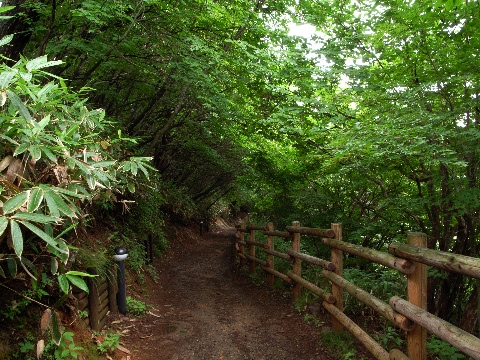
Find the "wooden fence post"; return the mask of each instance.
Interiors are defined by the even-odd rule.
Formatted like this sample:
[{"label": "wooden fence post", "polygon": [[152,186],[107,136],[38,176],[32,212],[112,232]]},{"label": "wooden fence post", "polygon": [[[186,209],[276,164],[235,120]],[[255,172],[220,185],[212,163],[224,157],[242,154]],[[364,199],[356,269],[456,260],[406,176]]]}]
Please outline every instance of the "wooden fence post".
[{"label": "wooden fence post", "polygon": [[[267,239],[267,243],[269,250],[274,251],[274,236],[270,235],[268,235]],[[267,259],[267,265],[270,269],[274,270],[274,256],[270,254],[268,254]],[[274,283],[275,277],[272,273],[268,273],[268,285],[272,286]],[[274,231],[274,226],[272,222],[267,223],[267,231]]]},{"label": "wooden fence post", "polygon": [[[252,258],[248,261],[250,261],[250,273],[253,274],[255,270],[256,265],[255,261],[251,260],[255,257],[255,245],[254,245],[250,243],[248,244],[249,250],[249,256]],[[249,239],[252,242],[256,241],[255,240],[255,230],[252,229],[250,230]]]},{"label": "wooden fence post", "polygon": [[[407,275],[407,285],[408,301],[412,304],[424,310],[427,310],[427,266],[416,262],[415,265],[415,269],[412,273]],[[407,332],[407,351],[409,358],[417,360],[426,360],[427,356],[426,352],[427,334],[426,329],[416,323],[414,327],[411,331]],[[412,232],[407,235],[407,244],[413,246],[425,248],[427,245],[426,235],[418,232]]]},{"label": "wooden fence post", "polygon": [[[293,236],[292,246],[292,250],[295,252],[300,253],[300,233],[295,232],[291,235]],[[301,277],[301,260],[295,257],[293,261],[293,266],[292,271],[294,275]],[[302,287],[298,282],[295,282],[293,289],[293,301],[296,302],[300,298]],[[300,227],[300,221],[295,221],[292,223],[292,227]]]},{"label": "wooden fence post", "polygon": [[[244,268],[243,267],[245,264],[245,248],[243,244],[239,244],[240,262],[240,268]],[[238,234],[239,241],[242,243],[244,243],[245,239],[245,231],[239,231]],[[246,228],[246,224],[245,220],[242,220],[240,224],[240,229],[245,230]]]},{"label": "wooden fence post", "polygon": [[[335,266],[335,273],[343,278],[343,251],[336,249],[332,247],[331,252],[331,261]],[[332,283],[332,294],[335,298],[335,305],[342,313],[344,309],[343,289],[336,284]],[[332,223],[331,228],[335,233],[334,239],[337,240],[342,241],[342,227],[340,223]],[[332,316],[332,328],[337,331],[340,331],[344,329],[342,323]]]}]

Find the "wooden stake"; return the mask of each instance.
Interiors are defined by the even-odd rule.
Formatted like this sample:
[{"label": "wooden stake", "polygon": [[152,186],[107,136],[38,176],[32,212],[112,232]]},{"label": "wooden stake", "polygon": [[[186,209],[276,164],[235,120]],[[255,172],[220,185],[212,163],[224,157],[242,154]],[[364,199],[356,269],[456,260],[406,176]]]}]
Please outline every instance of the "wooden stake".
[{"label": "wooden stake", "polygon": [[[292,250],[296,252],[300,252],[300,233],[293,232],[292,236],[293,240],[292,245]],[[301,259],[297,258],[293,258],[293,266],[292,271],[294,275],[301,277]],[[293,301],[296,302],[300,298],[301,292],[302,287],[300,283],[296,282],[293,288]],[[294,229],[300,227],[300,222],[295,221],[291,224]]]},{"label": "wooden stake", "polygon": [[[273,270],[274,270],[274,257],[272,254],[268,254],[267,259],[267,267]],[[274,236],[270,235],[268,235],[267,240],[268,249],[272,251],[274,251]],[[268,283],[270,286],[274,285],[275,275],[274,277],[273,273],[269,273],[268,276]],[[274,231],[274,226],[272,222],[267,223],[267,231]]]},{"label": "wooden stake", "polygon": [[[240,259],[240,269],[241,267],[242,269],[245,264],[245,247],[243,244],[245,240],[245,231],[238,231],[237,233],[239,244],[239,248],[238,252]],[[246,222],[242,220],[240,224],[240,229],[245,230],[246,226]]]},{"label": "wooden stake", "polygon": [[[415,269],[413,273],[407,275],[407,285],[408,301],[412,304],[424,310],[427,310],[427,266],[419,263],[415,263]],[[420,360],[426,360],[427,356],[426,352],[427,334],[426,329],[421,326],[416,324],[411,331],[407,332],[407,354],[411,359]],[[427,244],[426,235],[422,233],[412,232],[407,235],[407,244],[409,245],[426,248]]]},{"label": "wooden stake", "polygon": [[[251,258],[255,258],[255,245],[251,244],[248,245],[249,249],[249,257]],[[255,270],[256,265],[255,261],[250,260],[250,273],[253,274]],[[249,240],[252,242],[256,241],[255,240],[255,230],[251,229],[253,230],[248,231],[250,232]]]},{"label": "wooden stake", "polygon": [[[335,269],[334,273],[343,278],[343,253],[340,249],[331,248],[331,262],[335,265]],[[343,289],[339,286],[332,282],[332,294],[335,298],[335,305],[339,311],[343,312],[344,308]],[[340,223],[332,223],[331,226],[332,229],[335,233],[335,237],[334,239],[342,241],[342,227]],[[333,330],[340,331],[344,329],[342,324],[336,317],[332,316],[332,326]]]}]

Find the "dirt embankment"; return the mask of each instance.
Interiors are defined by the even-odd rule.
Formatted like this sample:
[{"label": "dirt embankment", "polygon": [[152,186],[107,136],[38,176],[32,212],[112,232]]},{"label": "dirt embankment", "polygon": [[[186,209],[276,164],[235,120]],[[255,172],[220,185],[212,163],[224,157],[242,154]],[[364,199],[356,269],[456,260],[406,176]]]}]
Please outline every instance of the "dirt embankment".
[{"label": "dirt embankment", "polygon": [[131,316],[121,317],[111,326],[123,333],[122,345],[130,351],[130,355],[116,351],[116,359],[149,360],[256,359],[294,360],[303,359],[332,359],[319,343],[319,329],[305,324],[301,315],[293,310],[290,294],[254,285],[251,280],[235,271],[232,259],[231,240],[234,234],[232,230],[217,226],[212,232],[200,238],[197,233],[180,237],[164,257],[154,262],[159,278],[156,283],[150,282],[143,300],[152,305],[151,314],[138,318]]}]

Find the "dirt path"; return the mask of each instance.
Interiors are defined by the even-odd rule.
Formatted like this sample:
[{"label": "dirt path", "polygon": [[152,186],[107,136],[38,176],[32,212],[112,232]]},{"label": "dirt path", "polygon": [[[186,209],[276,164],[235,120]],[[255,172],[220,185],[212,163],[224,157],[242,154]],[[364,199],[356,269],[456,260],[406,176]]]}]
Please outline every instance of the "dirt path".
[{"label": "dirt path", "polygon": [[277,360],[304,359],[331,359],[319,345],[318,330],[304,323],[301,315],[293,311],[291,299],[287,294],[269,289],[265,286],[256,286],[246,276],[234,271],[230,254],[230,240],[233,233],[224,230],[209,234],[202,239],[192,233],[190,239],[180,241],[181,246],[176,246],[163,258],[155,263],[159,276],[159,282],[150,284],[149,295],[144,301],[153,305],[152,313],[140,318],[130,316],[124,317],[114,323],[118,330],[122,331],[122,345],[131,351],[130,356],[117,351],[117,359],[150,360],[166,359],[170,360],[235,359],[273,359]]}]

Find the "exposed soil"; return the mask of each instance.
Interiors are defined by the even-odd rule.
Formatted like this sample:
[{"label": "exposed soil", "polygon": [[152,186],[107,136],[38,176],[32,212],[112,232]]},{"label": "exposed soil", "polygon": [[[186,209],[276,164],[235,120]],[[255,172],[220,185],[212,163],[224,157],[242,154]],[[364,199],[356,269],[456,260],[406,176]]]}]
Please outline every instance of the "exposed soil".
[{"label": "exposed soil", "polygon": [[[327,359],[333,359],[319,342],[320,327],[306,324],[302,315],[293,309],[290,292],[272,289],[265,285],[255,285],[250,279],[235,268],[232,250],[233,229],[218,226],[201,238],[192,232],[187,236],[180,236],[164,257],[154,262],[159,278],[156,283],[150,282],[141,299],[152,305],[150,312],[142,317],[117,315],[110,327],[122,333],[121,345],[130,353],[117,350],[114,358],[128,360],[151,360],[166,359],[170,360],[233,359]],[[329,320],[326,316],[324,320],[327,328]]]}]

